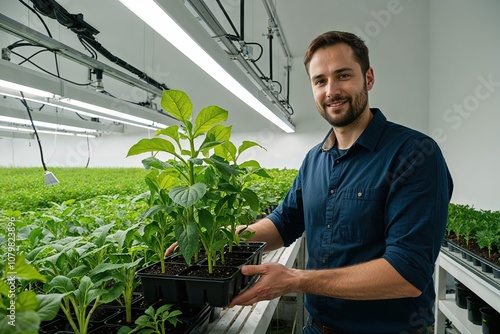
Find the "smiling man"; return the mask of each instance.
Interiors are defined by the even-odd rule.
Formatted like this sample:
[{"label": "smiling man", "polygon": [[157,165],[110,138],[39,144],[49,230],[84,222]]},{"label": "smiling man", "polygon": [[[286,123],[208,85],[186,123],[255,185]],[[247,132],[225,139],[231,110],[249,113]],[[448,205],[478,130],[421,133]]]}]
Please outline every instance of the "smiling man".
[{"label": "smiling man", "polygon": [[435,295],[432,277],[435,263],[445,231],[448,206],[454,186],[444,159],[438,146],[431,138],[414,130],[388,121],[379,109],[369,108],[368,93],[374,86],[374,71],[370,66],[367,47],[361,39],[350,33],[333,31],[322,34],[312,41],[303,59],[318,111],[332,127],[322,142],[308,152],[290,190],[284,200],[272,214],[247,228],[255,233],[252,240],[268,242],[268,250],[290,245],[305,232],[309,256],[306,270],[298,270],[271,263],[254,266],[244,266],[241,271],[247,275],[259,274],[260,278],[254,286],[233,299],[231,305],[249,305],[261,300],[268,300],[292,292],[306,293],[306,307],[310,315],[303,333],[334,333],[379,334],[427,333],[427,327],[435,321],[433,312]]}]

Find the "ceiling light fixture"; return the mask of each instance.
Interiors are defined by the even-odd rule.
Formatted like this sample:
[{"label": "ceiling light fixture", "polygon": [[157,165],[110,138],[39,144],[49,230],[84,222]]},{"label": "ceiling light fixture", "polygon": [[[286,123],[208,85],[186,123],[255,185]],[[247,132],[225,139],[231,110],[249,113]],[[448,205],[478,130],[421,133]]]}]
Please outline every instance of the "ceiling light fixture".
[{"label": "ceiling light fixture", "polygon": [[[145,128],[143,129],[155,130],[159,128],[148,125],[144,125],[128,121],[122,119],[109,117],[104,115],[99,115],[78,109],[72,108],[67,106],[54,103],[38,98],[33,98],[25,97],[23,98],[27,101],[38,103],[56,108],[60,108],[62,110],[66,110],[77,113],[81,115],[87,116],[93,118],[97,118],[113,122],[130,125],[136,127]],[[0,95],[11,97],[17,99],[21,99],[20,95],[11,94],[0,91]]]},{"label": "ceiling light fixture", "polygon": [[[118,0],[125,6],[180,51],[237,97],[260,114],[272,122],[287,133],[291,133],[295,132],[294,126],[289,122],[279,117],[274,113],[260,100],[230,74],[203,48],[161,7],[153,0],[145,0],[141,1],[131,0]],[[170,2],[164,8],[177,5]],[[219,50],[222,51],[214,41],[212,41]],[[196,20],[193,16],[191,20]]]},{"label": "ceiling light fixture", "polygon": [[[70,136],[87,137],[96,138],[96,134],[86,133],[78,133],[62,131],[58,131],[40,130],[37,129],[37,133],[52,134]],[[24,128],[13,126],[8,126],[0,125],[0,129],[11,131],[30,133],[33,134],[34,132],[35,131],[31,128]]]},{"label": "ceiling light fixture", "polygon": [[[128,121],[128,124],[145,128],[161,129],[168,126],[164,123],[171,118],[167,115],[157,110],[151,109],[86,89],[77,86],[59,79],[34,70],[29,69],[0,59],[0,72],[2,76],[2,80],[0,80],[0,94],[11,96],[21,99],[19,92],[21,91],[25,93],[25,99],[32,99],[43,98],[56,105],[67,104],[90,110],[96,113],[95,117],[103,117],[111,116],[110,120],[124,123]],[[81,111],[72,110],[76,112]]]},{"label": "ceiling light fixture", "polygon": [[[84,133],[96,133],[98,130],[77,127],[57,124],[38,121],[33,121],[34,125],[38,128],[39,127],[53,129],[57,130]],[[31,125],[31,121],[24,119],[5,116],[0,115],[0,122],[19,124],[26,125]]]}]

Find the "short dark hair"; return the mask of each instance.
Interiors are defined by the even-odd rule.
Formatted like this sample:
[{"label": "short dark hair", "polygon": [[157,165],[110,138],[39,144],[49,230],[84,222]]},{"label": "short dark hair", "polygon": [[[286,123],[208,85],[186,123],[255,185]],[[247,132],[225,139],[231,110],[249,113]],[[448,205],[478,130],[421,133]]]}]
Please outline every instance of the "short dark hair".
[{"label": "short dark hair", "polygon": [[304,63],[308,76],[309,74],[309,64],[314,54],[318,49],[327,47],[342,43],[349,45],[353,51],[355,61],[360,65],[363,74],[364,76],[370,67],[369,56],[368,49],[363,40],[354,34],[348,32],[336,31],[329,31],[320,35],[313,40],[308,47],[304,57]]}]

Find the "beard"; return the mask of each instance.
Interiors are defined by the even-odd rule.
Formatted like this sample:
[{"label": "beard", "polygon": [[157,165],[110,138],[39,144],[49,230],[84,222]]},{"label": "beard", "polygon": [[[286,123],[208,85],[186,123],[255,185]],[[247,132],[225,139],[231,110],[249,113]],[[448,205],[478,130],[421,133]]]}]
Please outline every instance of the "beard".
[{"label": "beard", "polygon": [[[344,127],[349,125],[356,121],[360,116],[366,108],[368,104],[368,93],[366,83],[363,87],[354,97],[348,96],[337,95],[321,104],[317,102],[317,108],[322,117],[326,120],[334,127]],[[349,105],[348,111],[343,114],[329,114],[326,110],[328,104],[331,104],[340,101],[346,101]]]}]

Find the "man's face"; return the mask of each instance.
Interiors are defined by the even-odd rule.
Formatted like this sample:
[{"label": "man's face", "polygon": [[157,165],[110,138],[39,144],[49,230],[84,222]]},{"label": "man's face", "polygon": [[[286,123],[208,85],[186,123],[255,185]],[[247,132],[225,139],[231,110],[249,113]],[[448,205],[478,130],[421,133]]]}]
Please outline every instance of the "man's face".
[{"label": "man's face", "polygon": [[309,64],[309,72],[314,99],[318,110],[323,117],[334,127],[344,127],[352,123],[365,111],[369,112],[368,101],[368,92],[373,86],[373,71],[371,67],[367,72],[365,77],[363,76],[360,65],[354,60],[351,47],[346,44],[342,43],[335,45],[320,49],[315,52]]}]

